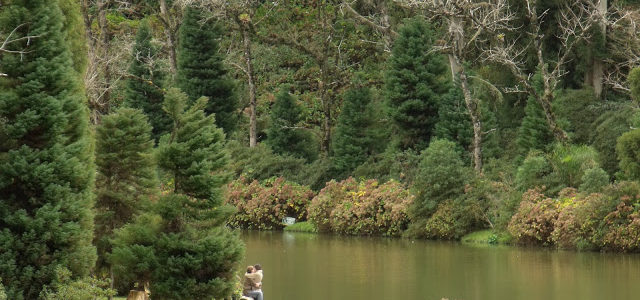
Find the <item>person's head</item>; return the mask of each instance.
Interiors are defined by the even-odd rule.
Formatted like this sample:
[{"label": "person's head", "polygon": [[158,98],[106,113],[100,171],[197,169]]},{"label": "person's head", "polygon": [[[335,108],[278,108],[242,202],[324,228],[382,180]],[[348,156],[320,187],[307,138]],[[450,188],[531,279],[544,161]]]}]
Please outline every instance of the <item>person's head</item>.
[{"label": "person's head", "polygon": [[247,269],[247,271],[245,272],[249,273],[253,273],[255,271],[254,266],[248,266]]},{"label": "person's head", "polygon": [[253,266],[256,271],[261,270],[262,270],[262,268],[260,264],[256,264]]}]

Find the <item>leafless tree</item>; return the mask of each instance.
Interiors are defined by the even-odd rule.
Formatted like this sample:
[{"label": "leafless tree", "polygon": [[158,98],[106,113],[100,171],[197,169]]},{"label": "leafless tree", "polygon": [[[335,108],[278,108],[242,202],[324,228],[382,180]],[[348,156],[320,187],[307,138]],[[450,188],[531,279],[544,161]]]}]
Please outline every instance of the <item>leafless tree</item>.
[{"label": "leafless tree", "polygon": [[343,0],[340,6],[340,9],[344,15],[352,16],[357,22],[365,25],[383,34],[383,38],[385,43],[385,50],[390,51],[393,40],[398,36],[397,32],[392,29],[389,19],[387,4],[385,0],[378,1],[374,1],[377,11],[375,15],[363,15],[352,7],[357,0]]},{"label": "leafless tree", "polygon": [[[474,134],[472,148],[474,168],[478,173],[482,173],[482,143],[484,135],[480,112],[480,100],[472,94],[471,81],[475,78],[470,78],[465,66],[475,61],[477,50],[490,42],[491,37],[497,32],[510,30],[510,22],[515,18],[515,14],[510,11],[507,0],[478,1],[472,0],[405,0],[400,2],[411,7],[423,9],[427,16],[433,20],[439,19],[447,24],[448,31],[446,35],[434,49],[448,55],[451,69],[452,77],[460,86],[462,90],[466,107],[471,119]],[[477,78],[481,85],[489,83]]]},{"label": "leafless tree", "polygon": [[[557,123],[556,118],[552,110],[552,103],[555,97],[554,93],[558,88],[562,78],[567,74],[566,65],[569,61],[573,50],[579,43],[590,39],[592,35],[591,29],[605,21],[605,17],[598,8],[600,1],[581,0],[563,4],[557,17],[557,23],[559,28],[556,40],[562,44],[555,53],[547,53],[548,49],[545,45],[545,35],[541,27],[549,11],[537,12],[538,5],[537,0],[525,0],[526,8],[526,15],[529,25],[519,30],[519,34],[510,39],[504,38],[484,49],[483,54],[485,60],[502,64],[507,67],[516,78],[523,89],[538,100],[542,107],[549,127],[557,141],[566,142],[568,138],[567,134]],[[537,70],[542,85],[540,89],[536,88],[534,81],[534,75],[525,70],[525,60],[528,48],[533,48],[537,62]],[[516,30],[515,26],[509,29]]]},{"label": "leafless tree", "polygon": [[603,76],[603,84],[619,92],[630,93],[626,78],[630,70],[636,67],[640,66],[640,25],[637,23],[640,18],[640,11],[634,9],[621,7],[619,4],[615,4],[608,8],[608,12],[606,20],[607,33],[607,46],[606,50],[609,55],[604,62],[606,66]]}]

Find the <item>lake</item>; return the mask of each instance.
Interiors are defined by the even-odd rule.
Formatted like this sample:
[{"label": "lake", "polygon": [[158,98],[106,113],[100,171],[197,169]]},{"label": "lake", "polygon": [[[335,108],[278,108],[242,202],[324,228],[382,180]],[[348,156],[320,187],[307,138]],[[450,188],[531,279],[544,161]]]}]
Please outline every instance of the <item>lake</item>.
[{"label": "lake", "polygon": [[446,298],[451,300],[492,299],[496,300],[509,299],[640,299],[640,255],[618,254],[586,253],[535,248],[524,248],[500,246],[475,246],[451,242],[417,241],[402,239],[340,236],[302,233],[245,231],[240,234],[247,247],[243,270],[246,265],[260,263],[264,270],[263,290],[266,300],[397,299],[439,299]]}]

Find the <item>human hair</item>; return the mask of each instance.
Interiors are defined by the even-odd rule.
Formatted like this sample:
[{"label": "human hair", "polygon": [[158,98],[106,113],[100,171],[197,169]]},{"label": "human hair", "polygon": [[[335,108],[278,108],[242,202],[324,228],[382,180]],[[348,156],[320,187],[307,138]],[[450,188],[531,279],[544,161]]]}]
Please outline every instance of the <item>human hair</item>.
[{"label": "human hair", "polygon": [[262,270],[262,268],[260,264],[255,264],[254,266],[255,270]]},{"label": "human hair", "polygon": [[254,269],[254,267],[252,266],[248,266],[247,269],[247,273],[252,273]]}]

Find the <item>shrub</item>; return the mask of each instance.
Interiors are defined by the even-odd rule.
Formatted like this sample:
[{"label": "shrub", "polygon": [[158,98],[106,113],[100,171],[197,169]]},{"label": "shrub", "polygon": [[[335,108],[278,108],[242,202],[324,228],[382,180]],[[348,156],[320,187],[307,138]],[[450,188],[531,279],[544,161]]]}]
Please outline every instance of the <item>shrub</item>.
[{"label": "shrub", "polygon": [[319,231],[331,231],[344,234],[359,235],[376,235],[395,236],[399,235],[405,230],[408,223],[407,209],[414,199],[400,183],[392,180],[380,186],[377,180],[370,180],[359,182],[352,178],[339,182],[330,181],[313,200],[309,208],[309,219],[317,226]]},{"label": "shrub", "polygon": [[610,203],[618,203],[613,210],[604,217],[603,224],[603,233],[601,243],[603,249],[627,252],[640,250],[640,184],[636,182],[623,182],[609,188],[606,192]]},{"label": "shrub", "polygon": [[546,194],[551,195],[555,195],[562,189],[566,187],[578,188],[582,183],[586,171],[590,169],[599,168],[598,159],[598,153],[592,148],[587,146],[565,145],[557,144],[551,152],[547,154],[537,151],[531,151],[523,163],[518,169],[516,177],[516,182],[520,190],[527,190],[533,188],[545,186],[547,190]]},{"label": "shrub", "polygon": [[591,193],[593,194],[579,193],[573,188],[567,188],[561,192],[557,203],[559,210],[558,216],[554,224],[554,229],[551,235],[551,239],[559,248],[570,249],[593,249],[595,245],[593,238],[598,222],[603,218],[599,216],[598,208],[603,206],[605,199],[603,194]]},{"label": "shrub", "polygon": [[553,179],[557,185],[562,186],[574,187],[575,188],[579,187],[586,170],[599,167],[598,160],[598,152],[589,146],[567,145],[557,144],[549,156],[549,160],[553,168]]},{"label": "shrub", "polygon": [[456,201],[451,200],[447,200],[441,203],[440,203],[434,214],[426,221],[424,237],[432,239],[457,240],[468,232],[469,224],[468,218],[464,218],[466,212],[468,212],[469,208]]},{"label": "shrub", "polygon": [[559,125],[570,134],[572,142],[578,144],[584,144],[588,143],[591,130],[591,125],[599,115],[599,111],[594,106],[599,102],[592,89],[584,89],[574,90],[568,89],[560,92],[553,103],[553,111],[556,113]]},{"label": "shrub", "polygon": [[226,146],[232,158],[229,167],[236,177],[242,176],[248,181],[256,180],[261,181],[274,177],[284,177],[289,180],[293,180],[300,173],[304,166],[304,159],[286,155],[275,154],[266,144],[261,143],[252,148],[243,145],[236,141],[229,141]]},{"label": "shrub", "polygon": [[632,109],[624,108],[620,108],[620,109],[603,113],[593,124],[591,143],[594,148],[600,153],[599,158],[599,162],[601,166],[609,175],[613,175],[619,171],[618,161],[616,157],[616,141],[621,135],[629,130],[629,126],[628,121],[633,113]]},{"label": "shrub", "polygon": [[375,178],[381,182],[385,182],[391,179],[410,185],[414,182],[420,160],[420,156],[417,151],[410,149],[403,151],[396,151],[394,147],[389,147],[385,152],[375,155],[370,156],[366,162],[356,168],[353,173],[354,177],[359,178]]},{"label": "shrub", "polygon": [[[89,277],[73,280],[71,272],[64,268],[59,268],[55,270],[56,276],[52,289],[50,287],[46,287],[40,295],[40,298],[46,300],[74,300],[97,299],[106,298],[115,295],[115,291],[109,288],[109,280],[100,280],[93,277]],[[0,289],[0,299],[6,299],[2,297],[2,292]]]},{"label": "shrub", "polygon": [[7,296],[5,292],[4,287],[2,283],[2,279],[0,277],[0,300],[6,300],[7,298]]},{"label": "shrub", "polygon": [[426,219],[433,213],[441,202],[448,199],[452,199],[463,193],[464,186],[468,179],[468,174],[472,174],[473,170],[464,166],[463,162],[457,149],[456,144],[450,141],[441,139],[436,139],[431,142],[428,148],[421,153],[421,158],[413,188],[416,192],[416,200],[411,210],[412,219]]},{"label": "shrub", "polygon": [[551,234],[554,228],[554,224],[558,216],[558,208],[554,200],[545,196],[540,189],[531,189],[524,193],[519,207],[517,211],[513,216],[507,228],[510,233],[514,236],[516,242],[522,244],[532,244],[547,245],[551,243]]},{"label": "shrub", "polygon": [[281,177],[270,179],[261,184],[256,180],[249,182],[243,177],[228,184],[228,192],[227,203],[236,207],[237,211],[235,215],[231,217],[227,223],[234,227],[269,230],[283,228],[282,219],[286,217],[294,217],[298,221],[303,221],[307,219],[307,207],[314,195],[308,187],[287,181]]},{"label": "shrub", "polygon": [[547,183],[546,178],[552,171],[551,166],[542,152],[538,151],[531,151],[525,159],[521,166],[517,170],[515,182],[520,190],[527,190],[532,188],[545,186]]},{"label": "shrub", "polygon": [[619,164],[620,168],[625,174],[630,179],[636,180],[640,179],[640,129],[637,129],[630,131],[623,134],[617,139],[616,150],[617,155],[620,162]]},{"label": "shrub", "polygon": [[596,168],[591,168],[586,170],[583,175],[581,180],[582,182],[579,189],[581,192],[585,192],[590,193],[601,191],[603,187],[609,184],[609,177],[607,173],[602,169],[598,167],[594,167]]}]

